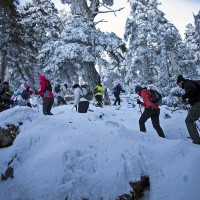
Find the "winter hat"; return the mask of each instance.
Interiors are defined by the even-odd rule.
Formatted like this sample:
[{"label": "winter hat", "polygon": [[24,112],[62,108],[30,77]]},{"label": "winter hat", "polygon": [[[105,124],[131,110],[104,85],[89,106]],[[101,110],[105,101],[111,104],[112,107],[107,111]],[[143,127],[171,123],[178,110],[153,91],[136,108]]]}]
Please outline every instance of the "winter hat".
[{"label": "winter hat", "polygon": [[184,79],[182,75],[179,75],[177,78],[177,84],[181,82],[181,81],[185,81],[185,77]]},{"label": "winter hat", "polygon": [[137,93],[143,89],[141,86],[137,85],[135,88],[135,93]]},{"label": "winter hat", "polygon": [[72,88],[74,89],[80,87],[79,84],[74,84]]},{"label": "winter hat", "polygon": [[27,89],[31,87],[30,86],[29,84],[25,84],[25,88]]}]

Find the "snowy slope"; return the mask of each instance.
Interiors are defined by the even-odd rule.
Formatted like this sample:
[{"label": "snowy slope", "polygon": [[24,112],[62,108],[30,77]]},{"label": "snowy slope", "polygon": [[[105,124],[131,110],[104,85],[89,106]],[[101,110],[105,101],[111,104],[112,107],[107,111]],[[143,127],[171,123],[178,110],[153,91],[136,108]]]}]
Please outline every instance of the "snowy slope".
[{"label": "snowy slope", "polygon": [[[102,109],[91,106],[89,107],[95,112],[89,112],[85,114],[81,114],[72,109],[72,105],[61,106],[51,109],[55,116],[44,116],[36,109],[17,107],[0,113],[0,125],[1,127],[8,123],[14,123],[23,122],[20,133],[11,147],[0,149],[0,174],[5,172],[8,162],[14,158],[12,165],[14,168],[14,178],[0,183],[0,200],[62,200],[66,199],[77,200],[84,198],[88,198],[91,200],[98,200],[102,198],[105,200],[113,200],[125,193],[129,193],[131,189],[128,182],[139,180],[141,175],[146,175],[150,177],[150,191],[148,195],[145,199],[154,200],[199,200],[200,192],[200,146],[192,144],[191,140],[187,139],[188,134],[184,123],[184,119],[187,113],[184,111],[179,111],[172,113],[163,106],[161,112],[161,123],[167,139],[160,138],[152,127],[150,119],[147,123],[148,134],[139,132],[138,120],[140,115],[139,108],[127,108],[126,102],[122,102],[122,107],[116,111],[114,106],[106,106]],[[164,118],[166,113],[172,117],[168,119]]]}]

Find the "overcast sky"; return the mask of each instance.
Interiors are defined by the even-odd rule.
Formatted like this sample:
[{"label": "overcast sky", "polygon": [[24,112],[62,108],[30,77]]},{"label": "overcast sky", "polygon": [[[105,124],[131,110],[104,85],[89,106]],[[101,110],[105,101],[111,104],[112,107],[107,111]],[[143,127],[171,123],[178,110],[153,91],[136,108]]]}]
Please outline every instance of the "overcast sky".
[{"label": "overcast sky", "polygon": [[[196,15],[200,9],[200,0],[157,0],[163,4],[158,8],[161,10],[166,14],[166,18],[172,23],[176,26],[183,38],[184,35],[185,27],[188,23],[190,23],[194,24],[193,12]],[[115,4],[114,5],[114,9],[118,9],[122,7],[126,7],[122,11],[118,12],[116,17],[114,14],[105,14],[99,15],[96,21],[103,19],[109,21],[106,23],[100,23],[98,27],[103,31],[110,32],[115,32],[119,37],[123,37],[124,30],[124,26],[126,21],[126,19],[129,15],[130,10],[129,5],[126,1],[127,0],[117,0]],[[63,6],[60,2],[60,0],[52,0],[56,5],[59,9],[60,8],[66,7],[66,5]],[[31,0],[20,0],[22,2],[29,1]]]}]

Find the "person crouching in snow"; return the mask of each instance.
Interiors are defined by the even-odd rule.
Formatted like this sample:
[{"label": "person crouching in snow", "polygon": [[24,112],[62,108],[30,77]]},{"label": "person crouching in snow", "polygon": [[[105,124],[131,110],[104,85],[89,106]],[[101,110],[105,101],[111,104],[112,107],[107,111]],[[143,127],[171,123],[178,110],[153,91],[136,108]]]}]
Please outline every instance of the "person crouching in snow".
[{"label": "person crouching in snow", "polygon": [[54,115],[51,112],[52,107],[54,103],[54,96],[52,91],[52,87],[50,81],[43,75],[39,75],[38,79],[40,84],[40,88],[41,87],[38,91],[35,92],[36,95],[40,95],[42,97],[43,101],[43,114],[46,115]]},{"label": "person crouching in snow", "polygon": [[15,91],[14,92],[10,100],[11,100],[11,101],[14,107],[16,105],[22,106],[25,106],[32,107],[30,101],[30,97],[32,93],[32,91],[30,91],[30,85],[28,84],[21,84],[19,88]]}]

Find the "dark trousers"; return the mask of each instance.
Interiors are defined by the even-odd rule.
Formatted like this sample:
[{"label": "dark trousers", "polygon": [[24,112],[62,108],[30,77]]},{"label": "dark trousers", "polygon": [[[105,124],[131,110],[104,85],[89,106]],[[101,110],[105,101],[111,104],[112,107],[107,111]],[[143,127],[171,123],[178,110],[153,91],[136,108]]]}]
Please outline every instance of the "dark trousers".
[{"label": "dark trousers", "polygon": [[186,125],[190,136],[193,141],[194,144],[200,144],[200,138],[197,128],[197,124],[194,122],[197,121],[200,117],[200,102],[195,103],[190,109],[189,108],[188,114],[185,120]]},{"label": "dark trousers", "polygon": [[81,113],[87,113],[87,111],[89,107],[89,102],[87,101],[81,101],[83,102],[79,102],[78,107],[78,112]]},{"label": "dark trousers", "polygon": [[120,105],[121,99],[120,98],[120,94],[118,92],[114,92],[114,95],[116,99],[114,103],[115,106],[118,102],[118,105]]},{"label": "dark trousers", "polygon": [[51,109],[53,105],[54,101],[54,98],[48,97],[44,97],[43,102],[43,114],[46,115],[50,115],[51,113]]},{"label": "dark trousers", "polygon": [[97,102],[97,106],[102,107],[102,95],[96,95],[95,98],[96,99],[98,103]]},{"label": "dark trousers", "polygon": [[146,132],[145,122],[150,118],[151,118],[152,124],[154,128],[157,132],[159,136],[165,138],[164,132],[163,131],[161,127],[160,126],[159,118],[160,112],[160,110],[158,109],[154,109],[151,107],[147,108],[146,107],[142,115],[139,120],[140,131],[145,132]]},{"label": "dark trousers", "polygon": [[57,98],[57,104],[58,106],[62,104],[65,105],[67,104],[63,97],[59,96]]}]

